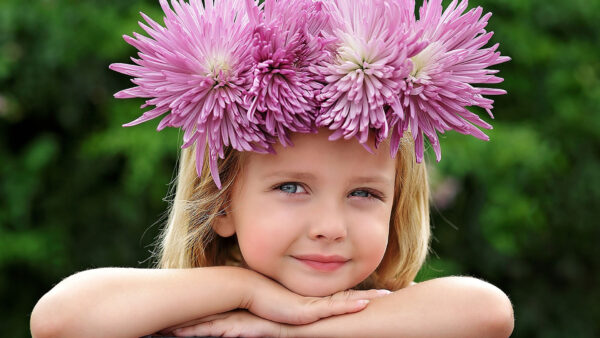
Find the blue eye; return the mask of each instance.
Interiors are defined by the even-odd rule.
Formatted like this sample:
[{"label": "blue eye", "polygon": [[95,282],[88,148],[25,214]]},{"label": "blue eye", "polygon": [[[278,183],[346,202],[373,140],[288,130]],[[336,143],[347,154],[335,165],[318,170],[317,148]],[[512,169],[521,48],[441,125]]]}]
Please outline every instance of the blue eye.
[{"label": "blue eye", "polygon": [[368,191],[362,190],[357,190],[351,193],[352,196],[363,197],[369,197],[371,195]]},{"label": "blue eye", "polygon": [[382,200],[382,196],[376,193],[369,190],[361,189],[351,192],[350,195],[352,196],[364,198],[373,199],[377,199]]},{"label": "blue eye", "polygon": [[[289,183],[284,183],[276,187],[276,189],[288,194],[295,194],[299,192],[305,192],[304,188],[300,185],[298,183],[288,182]],[[302,191],[297,191],[300,190]]]}]

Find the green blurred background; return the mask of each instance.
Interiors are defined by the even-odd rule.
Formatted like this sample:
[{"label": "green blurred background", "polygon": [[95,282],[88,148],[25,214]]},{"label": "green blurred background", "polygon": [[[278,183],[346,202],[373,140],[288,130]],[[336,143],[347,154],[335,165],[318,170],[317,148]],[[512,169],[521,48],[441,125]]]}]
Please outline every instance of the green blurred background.
[{"label": "green blurred background", "polygon": [[[120,36],[141,30],[137,25],[140,10],[158,20],[163,16],[157,0],[40,1],[0,0],[0,294],[0,327],[3,336],[28,337],[29,314],[36,301],[61,279],[83,269],[107,266],[150,267],[149,258],[157,232],[164,222],[168,184],[172,180],[179,141],[176,129],[155,134],[156,121],[132,128],[120,127],[140,115],[141,100],[115,100],[111,94],[130,86],[128,78],[107,69],[111,62],[126,62],[135,52]],[[418,279],[457,274],[477,276],[502,288],[513,301],[516,319],[515,337],[600,337],[600,271],[599,229],[595,214],[600,208],[600,0],[547,1],[543,0],[482,0],[470,2],[494,13],[488,28],[496,32],[492,42],[501,42],[500,51],[514,60],[498,67],[509,95],[496,98],[494,128],[487,143],[450,132],[442,137],[443,160],[438,164],[429,157],[433,188],[433,237],[431,254]]]}]

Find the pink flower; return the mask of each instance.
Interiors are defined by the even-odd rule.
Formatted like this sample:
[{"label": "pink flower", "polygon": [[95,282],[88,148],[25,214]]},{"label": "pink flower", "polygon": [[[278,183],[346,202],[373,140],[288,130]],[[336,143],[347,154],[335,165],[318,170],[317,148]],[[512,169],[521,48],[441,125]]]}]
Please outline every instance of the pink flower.
[{"label": "pink flower", "polygon": [[192,0],[188,3],[181,0],[171,0],[172,10],[167,0],[160,0],[161,7],[166,15],[163,27],[142,13],[148,25],[139,24],[151,37],[134,33],[134,38],[124,36],[125,40],[139,50],[139,59],[131,59],[136,64],[111,64],[110,69],[135,77],[132,81],[137,86],[114,94],[118,98],[149,98],[142,107],[155,106],[141,117],[123,126],[133,126],[165,114],[158,126],[158,131],[168,127],[181,127],[184,131],[182,148],[195,144],[197,173],[201,174],[205,152],[208,147],[210,171],[217,186],[221,187],[217,165],[217,157],[224,158],[224,147],[229,145],[240,151],[271,152],[270,139],[254,124],[247,120],[248,105],[243,96],[251,87],[252,56],[247,45],[251,39],[254,28],[250,23],[254,3],[250,0],[224,0],[206,1],[206,7],[198,0]]},{"label": "pink flower", "polygon": [[409,58],[424,47],[425,42],[418,42],[419,34],[413,31],[410,24],[414,22],[414,2],[377,0],[362,1],[350,0],[333,0],[326,3],[327,11],[331,13],[333,20],[333,36],[338,42],[335,56],[313,68],[313,71],[322,76],[326,83],[318,98],[321,102],[321,109],[316,122],[318,126],[326,126],[335,131],[329,138],[333,140],[342,137],[348,139],[354,136],[368,149],[366,145],[370,128],[376,131],[376,144],[387,137],[389,128],[385,110],[389,107],[400,109],[399,95],[404,79],[413,68]]},{"label": "pink flower", "polygon": [[132,58],[133,64],[111,64],[110,69],[132,76],[135,86],[115,94],[117,98],[147,98],[142,108],[153,107],[140,117],[124,126],[131,126],[162,116],[157,130],[175,126],[184,130],[182,148],[195,145],[197,173],[201,174],[206,152],[210,170],[217,187],[221,187],[217,164],[228,145],[239,151],[273,152],[272,144],[277,140],[284,145],[290,145],[289,132],[310,133],[323,126],[333,130],[329,140],[357,138],[366,149],[370,131],[375,133],[375,147],[391,133],[391,155],[395,157],[403,133],[409,128],[414,139],[417,162],[422,162],[425,135],[435,150],[437,160],[442,159],[437,133],[452,129],[486,140],[487,136],[479,129],[492,127],[466,108],[477,105],[491,114],[493,101],[483,96],[504,94],[505,90],[473,86],[501,82],[495,71],[486,68],[510,60],[496,51],[499,45],[483,48],[494,34],[484,30],[491,13],[483,15],[480,7],[465,12],[468,2],[454,0],[444,12],[440,0],[424,0],[418,22],[414,15],[414,0],[266,0],[260,7],[255,0],[159,0],[165,15],[163,27],[142,13],[147,24],[139,23],[150,37],[134,33],[134,37],[124,36],[125,40],[139,50],[138,59]]},{"label": "pink flower", "polygon": [[252,56],[254,60],[253,73],[253,84],[248,96],[251,105],[248,111],[248,118],[264,127],[269,134],[278,138],[283,145],[291,144],[287,132],[314,132],[315,112],[318,106],[315,100],[315,92],[319,91],[323,86],[309,70],[309,65],[319,62],[328,55],[324,47],[328,42],[321,37],[321,31],[328,23],[328,16],[321,8],[321,3],[310,0],[288,0],[284,1],[266,0],[262,16],[255,30],[252,45]]},{"label": "pink flower", "polygon": [[498,72],[487,67],[508,61],[510,57],[502,56],[497,51],[498,44],[488,48],[482,49],[494,34],[484,30],[491,13],[487,13],[482,17],[482,7],[477,7],[463,14],[467,6],[467,0],[462,0],[458,6],[455,0],[443,11],[441,0],[424,1],[419,11],[420,17],[414,28],[423,31],[422,39],[428,41],[429,45],[419,53],[412,57],[413,67],[405,81],[400,96],[403,110],[388,111],[389,122],[394,126],[391,139],[391,153],[395,154],[404,131],[410,128],[415,144],[417,162],[421,162],[423,157],[423,134],[428,138],[435,152],[437,161],[441,160],[441,152],[437,132],[443,133],[447,130],[453,129],[463,134],[468,134],[484,140],[490,138],[476,127],[491,129],[490,125],[468,110],[467,106],[478,106],[484,108],[493,119],[491,111],[493,100],[485,98],[482,95],[498,95],[507,93],[500,89],[475,87],[471,84],[487,84],[500,83],[502,79],[493,75]]}]

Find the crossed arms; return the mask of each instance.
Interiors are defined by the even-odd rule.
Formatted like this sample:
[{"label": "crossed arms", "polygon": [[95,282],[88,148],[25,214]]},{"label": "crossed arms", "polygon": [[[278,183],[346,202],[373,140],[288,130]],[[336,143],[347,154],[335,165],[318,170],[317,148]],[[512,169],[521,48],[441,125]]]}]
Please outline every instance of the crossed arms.
[{"label": "crossed arms", "polygon": [[173,334],[180,335],[201,335],[308,337],[321,336],[484,337],[508,337],[512,331],[514,323],[512,307],[508,297],[494,285],[469,277],[445,277],[424,282],[387,294],[375,290],[359,291],[346,291],[324,298],[299,296],[273,281],[253,271],[234,267],[208,267],[191,269],[154,269],[104,268],[80,272],[63,280],[39,300],[31,314],[31,331],[34,338],[59,337],[138,337],[158,332],[171,334],[175,328],[186,328]]}]

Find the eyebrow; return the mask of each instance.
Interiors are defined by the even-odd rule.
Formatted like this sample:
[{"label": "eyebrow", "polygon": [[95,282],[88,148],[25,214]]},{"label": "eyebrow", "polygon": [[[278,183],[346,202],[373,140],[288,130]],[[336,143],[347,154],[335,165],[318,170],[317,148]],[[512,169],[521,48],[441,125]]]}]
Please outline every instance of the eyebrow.
[{"label": "eyebrow", "polygon": [[[262,177],[265,179],[276,177],[283,177],[292,179],[303,180],[316,180],[316,176],[310,173],[305,172],[285,171],[278,171],[269,173]],[[357,176],[351,177],[350,182],[353,183],[380,183],[388,185],[391,185],[393,182],[382,175],[378,175],[374,176]]]}]

